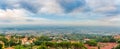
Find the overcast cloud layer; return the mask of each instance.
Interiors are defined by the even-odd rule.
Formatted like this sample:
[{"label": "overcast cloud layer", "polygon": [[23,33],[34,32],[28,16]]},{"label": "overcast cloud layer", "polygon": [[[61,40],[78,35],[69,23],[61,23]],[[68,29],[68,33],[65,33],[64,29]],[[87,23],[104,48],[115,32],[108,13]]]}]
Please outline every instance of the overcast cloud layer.
[{"label": "overcast cloud layer", "polygon": [[28,25],[70,25],[79,26],[83,25],[90,26],[120,26],[120,0],[0,0],[0,25],[25,25],[23,24]]}]

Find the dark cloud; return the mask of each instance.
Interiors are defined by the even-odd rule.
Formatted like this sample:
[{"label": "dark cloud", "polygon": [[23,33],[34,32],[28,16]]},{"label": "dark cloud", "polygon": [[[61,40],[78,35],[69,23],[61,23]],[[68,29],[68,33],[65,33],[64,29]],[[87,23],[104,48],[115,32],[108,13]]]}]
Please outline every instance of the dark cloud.
[{"label": "dark cloud", "polygon": [[24,1],[20,2],[21,9],[22,8],[23,8],[33,13],[37,13],[39,10],[38,6],[35,6],[37,5],[30,3],[32,2],[27,2]]},{"label": "dark cloud", "polygon": [[66,12],[68,13],[71,12],[75,9],[80,7],[83,8],[84,7],[86,3],[85,4],[85,0],[60,0],[59,3],[65,11]]},{"label": "dark cloud", "polygon": [[1,1],[3,2],[0,2],[0,9],[4,9],[4,10],[8,8],[10,8],[10,4],[9,6],[5,1]]},{"label": "dark cloud", "polygon": [[[42,1],[40,2],[36,2],[29,0],[31,1],[27,0],[21,1],[16,2],[12,1],[11,0],[12,4],[10,4],[6,1],[2,0],[0,3],[0,9],[9,9],[20,8],[25,9],[33,13],[38,13],[41,8],[44,7],[42,4],[39,4],[43,2]],[[78,8],[83,8],[82,11],[83,12],[89,11],[89,9],[88,8],[84,8],[86,5],[85,0],[51,0],[53,1],[57,1],[58,5],[62,6],[60,8],[64,10],[64,13],[70,13],[74,10]],[[20,7],[17,7],[13,6],[17,3],[19,6]],[[51,12],[52,14],[52,11]]]}]

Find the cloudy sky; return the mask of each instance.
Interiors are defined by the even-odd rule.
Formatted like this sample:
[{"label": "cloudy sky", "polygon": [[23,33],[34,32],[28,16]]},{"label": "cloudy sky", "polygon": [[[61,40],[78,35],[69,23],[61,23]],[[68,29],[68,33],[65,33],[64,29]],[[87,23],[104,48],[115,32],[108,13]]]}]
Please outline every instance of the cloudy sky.
[{"label": "cloudy sky", "polygon": [[120,26],[120,0],[0,0],[0,25],[64,25],[81,26],[83,25],[88,26]]}]

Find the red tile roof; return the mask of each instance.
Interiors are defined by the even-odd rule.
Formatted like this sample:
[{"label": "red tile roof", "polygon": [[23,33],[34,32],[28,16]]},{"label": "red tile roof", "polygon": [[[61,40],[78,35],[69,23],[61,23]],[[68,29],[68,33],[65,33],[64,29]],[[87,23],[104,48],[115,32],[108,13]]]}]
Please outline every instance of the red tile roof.
[{"label": "red tile roof", "polygon": [[[111,49],[117,45],[117,43],[98,43],[101,45],[100,48],[101,49]],[[95,46],[90,46],[86,44],[84,45],[89,49],[98,49],[98,47],[97,46],[93,47]]]}]

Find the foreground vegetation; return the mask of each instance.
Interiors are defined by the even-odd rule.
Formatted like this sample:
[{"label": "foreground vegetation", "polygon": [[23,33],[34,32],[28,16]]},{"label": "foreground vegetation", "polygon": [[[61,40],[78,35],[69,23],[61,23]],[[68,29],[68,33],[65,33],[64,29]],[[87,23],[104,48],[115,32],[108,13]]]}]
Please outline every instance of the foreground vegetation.
[{"label": "foreground vegetation", "polygon": [[[119,45],[120,41],[119,39],[114,39],[113,36],[94,36],[90,35],[84,36],[83,40],[82,38],[79,39],[80,34],[79,36],[77,35],[79,34],[75,34],[72,36],[71,38],[70,36],[68,35],[63,36],[60,38],[58,38],[60,36],[57,36],[57,39],[56,37],[52,36],[29,36],[15,35],[6,35],[0,34],[0,49],[4,49],[10,47],[14,49],[87,49],[86,45],[85,47],[86,44],[90,46],[97,46],[98,48],[99,49],[100,49],[100,47],[98,43],[100,42],[104,43],[113,42],[117,42],[118,44],[118,46],[112,48],[115,49],[120,49],[120,43]],[[78,36],[78,38],[77,36],[75,40],[75,38],[73,40],[74,35]],[[88,39],[86,40],[85,41],[86,38]],[[88,38],[86,37],[90,37]]]}]

